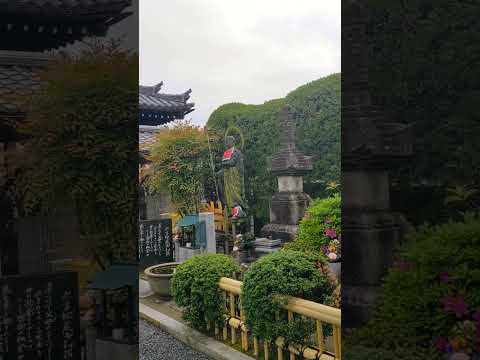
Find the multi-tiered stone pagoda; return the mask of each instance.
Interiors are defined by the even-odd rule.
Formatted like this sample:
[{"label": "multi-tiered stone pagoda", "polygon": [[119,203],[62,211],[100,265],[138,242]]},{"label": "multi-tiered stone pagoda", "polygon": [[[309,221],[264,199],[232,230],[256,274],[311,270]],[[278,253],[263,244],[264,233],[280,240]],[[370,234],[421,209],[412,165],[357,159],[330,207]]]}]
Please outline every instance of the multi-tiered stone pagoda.
[{"label": "multi-tiered stone pagoda", "polygon": [[303,217],[311,199],[303,190],[303,177],[313,169],[312,161],[311,157],[304,155],[296,146],[296,125],[291,116],[289,107],[285,106],[281,111],[279,115],[280,131],[280,148],[279,152],[272,156],[269,171],[276,176],[278,180],[278,190],[272,197],[270,208],[270,223],[264,226],[261,231],[262,235],[273,240],[279,239],[283,242],[293,240],[298,230],[298,224]]},{"label": "multi-tiered stone pagoda", "polygon": [[404,124],[394,122],[387,118],[381,108],[372,104],[369,88],[368,67],[368,45],[366,31],[367,13],[361,2],[351,0],[346,3],[342,17],[342,87],[342,324],[347,327],[360,325],[370,318],[378,297],[382,278],[392,264],[394,249],[402,237],[402,216],[390,210],[389,189],[389,170],[400,165],[402,159],[407,159],[412,153],[412,138],[411,129]]}]

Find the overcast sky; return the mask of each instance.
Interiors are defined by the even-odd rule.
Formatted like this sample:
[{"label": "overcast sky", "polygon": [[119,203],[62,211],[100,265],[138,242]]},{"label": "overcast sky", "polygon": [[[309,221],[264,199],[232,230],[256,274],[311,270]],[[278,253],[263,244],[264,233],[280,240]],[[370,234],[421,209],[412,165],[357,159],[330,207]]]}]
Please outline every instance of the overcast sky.
[{"label": "overcast sky", "polygon": [[305,83],[336,72],[340,72],[341,60],[340,51],[341,9],[339,0],[252,0],[235,1],[215,0],[177,0],[171,1],[141,0],[139,34],[140,48],[140,84],[151,85],[164,81],[163,93],[181,93],[192,88],[191,101],[195,102],[195,111],[187,116],[197,124],[204,125],[210,114],[220,105],[230,102],[258,104],[268,100],[285,96],[288,92]]}]

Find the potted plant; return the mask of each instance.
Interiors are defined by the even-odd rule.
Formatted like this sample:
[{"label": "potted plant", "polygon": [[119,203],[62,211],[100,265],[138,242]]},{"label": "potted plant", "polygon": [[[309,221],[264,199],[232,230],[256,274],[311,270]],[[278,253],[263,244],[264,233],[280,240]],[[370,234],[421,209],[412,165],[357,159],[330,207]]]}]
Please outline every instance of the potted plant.
[{"label": "potted plant", "polygon": [[329,264],[330,271],[334,274],[337,279],[340,279],[341,275],[341,237],[339,233],[338,235],[334,227],[325,229],[325,234],[330,240],[327,245],[322,245],[322,250],[323,254],[327,257]]},{"label": "potted plant", "polygon": [[170,283],[176,268],[180,263],[176,262],[172,262],[170,263],[158,264],[147,268],[144,272],[145,275],[153,292],[157,295],[163,297],[171,297]]}]

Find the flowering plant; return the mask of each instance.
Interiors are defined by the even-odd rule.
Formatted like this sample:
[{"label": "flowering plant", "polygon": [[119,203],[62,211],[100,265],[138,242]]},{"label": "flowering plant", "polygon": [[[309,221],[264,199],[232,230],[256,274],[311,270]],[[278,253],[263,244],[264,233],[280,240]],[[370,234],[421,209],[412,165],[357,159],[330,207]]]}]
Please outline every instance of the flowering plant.
[{"label": "flowering plant", "polygon": [[[333,227],[327,227],[324,232],[325,236],[329,239],[328,243],[322,246],[322,253],[331,261],[338,261],[341,257],[341,244],[340,240],[342,235],[337,234],[336,228],[332,226]],[[324,224],[331,224],[331,219],[326,219]]]},{"label": "flowering plant", "polygon": [[341,197],[337,195],[329,198],[315,200],[308,209],[304,217],[300,223],[297,238],[292,242],[288,243],[285,247],[287,249],[316,254],[324,255],[332,261],[340,259],[341,237]]},{"label": "flowering plant", "polygon": [[[446,337],[437,337],[434,342],[435,347],[448,358],[460,353],[476,358],[480,355],[480,308],[475,309],[471,309],[465,300],[464,296],[460,294],[451,294],[441,299],[441,303],[443,310],[447,316],[455,316],[456,320],[449,333]],[[441,282],[449,282],[448,273],[440,274]]]}]

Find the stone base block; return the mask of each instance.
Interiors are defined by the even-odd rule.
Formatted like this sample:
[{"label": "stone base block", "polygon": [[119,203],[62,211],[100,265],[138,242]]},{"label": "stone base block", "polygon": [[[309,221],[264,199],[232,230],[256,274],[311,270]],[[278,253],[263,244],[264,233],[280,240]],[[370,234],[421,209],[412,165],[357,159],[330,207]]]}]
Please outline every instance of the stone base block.
[{"label": "stone base block", "polygon": [[380,287],[374,286],[348,286],[342,285],[342,328],[355,328],[366,324],[372,317],[377,305],[380,291]]},{"label": "stone base block", "polygon": [[286,242],[294,240],[298,231],[298,225],[290,225],[270,223],[264,226],[261,230],[261,235],[265,237],[270,237],[273,239],[280,239],[284,242]]}]

